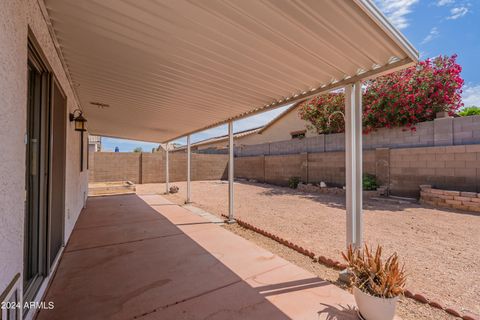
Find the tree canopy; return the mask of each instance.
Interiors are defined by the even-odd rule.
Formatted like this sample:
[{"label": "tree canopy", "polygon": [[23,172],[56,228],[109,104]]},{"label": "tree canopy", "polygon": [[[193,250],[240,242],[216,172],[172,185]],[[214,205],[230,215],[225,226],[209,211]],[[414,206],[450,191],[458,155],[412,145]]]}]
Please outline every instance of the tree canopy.
[{"label": "tree canopy", "polygon": [[[424,121],[433,120],[437,112],[445,111],[452,115],[456,113],[463,105],[461,99],[462,87],[464,82],[460,75],[461,67],[456,61],[457,55],[450,56],[441,56],[423,61],[412,67],[367,81],[363,83],[363,127],[365,134],[379,128],[404,127],[415,131],[415,124]],[[344,131],[344,121],[343,117],[345,104],[344,92],[333,92],[315,97],[302,105],[299,112],[301,118],[309,122],[312,127],[319,133],[335,133]]]}]

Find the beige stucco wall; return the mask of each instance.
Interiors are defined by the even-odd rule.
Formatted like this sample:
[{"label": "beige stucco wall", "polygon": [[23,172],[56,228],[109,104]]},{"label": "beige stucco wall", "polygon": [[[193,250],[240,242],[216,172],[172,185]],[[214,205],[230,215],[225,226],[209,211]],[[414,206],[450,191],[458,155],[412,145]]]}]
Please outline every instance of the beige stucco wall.
[{"label": "beige stucco wall", "polygon": [[[0,143],[1,147],[0,156],[0,292],[2,292],[17,272],[23,273],[23,245],[25,184],[25,150],[24,137],[26,129],[27,60],[27,43],[29,28],[39,44],[42,52],[58,80],[67,97],[68,108],[70,112],[77,108],[72,89],[58,57],[37,0],[9,0],[0,2],[0,110],[2,115],[0,119]],[[67,130],[65,237],[66,242],[84,204],[84,196],[87,191],[88,171],[80,172],[79,160],[80,136],[68,121]],[[22,278],[17,283],[22,284]],[[29,318],[34,313],[30,311]]]},{"label": "beige stucco wall", "polygon": [[274,123],[269,127],[259,134],[250,135],[239,139],[239,145],[248,145],[266,143],[288,140],[291,140],[291,132],[306,130],[306,137],[316,136],[318,134],[313,130],[308,130],[307,127],[307,122],[301,119],[298,113],[298,109],[291,111]]},{"label": "beige stucco wall", "polygon": [[[298,113],[298,108],[288,113],[263,131],[261,134],[257,133],[251,134],[237,138],[235,138],[234,145],[236,146],[260,144],[280,141],[291,140],[291,132],[306,130],[306,137],[311,137],[319,135],[315,131],[307,128],[307,122],[301,119]],[[199,145],[198,150],[227,148],[228,144],[228,140],[224,140],[222,141]]]}]

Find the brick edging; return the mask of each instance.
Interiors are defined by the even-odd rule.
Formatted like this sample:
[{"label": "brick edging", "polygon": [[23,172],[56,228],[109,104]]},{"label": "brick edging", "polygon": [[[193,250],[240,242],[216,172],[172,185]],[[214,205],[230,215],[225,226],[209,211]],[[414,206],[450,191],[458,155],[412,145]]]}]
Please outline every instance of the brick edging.
[{"label": "brick edging", "polygon": [[[317,255],[311,251],[295,244],[274,234],[271,233],[257,227],[240,219],[236,218],[236,222],[242,227],[260,234],[285,246],[301,254],[310,258],[315,262],[317,262],[331,268],[338,270],[342,270],[347,268],[347,265],[335,260],[333,260],[321,255]],[[413,293],[410,289],[405,289],[404,296],[423,304],[427,304],[434,308],[442,310],[449,314],[460,318],[464,320],[480,320],[480,316],[472,314],[463,314],[452,307],[446,307],[434,300],[430,299],[419,293]],[[229,219],[227,215],[222,214],[222,217]]]},{"label": "brick edging", "polygon": [[460,191],[448,190],[434,188],[430,185],[420,185],[420,202],[439,207],[443,207],[456,209],[475,212],[480,212],[480,193]]}]

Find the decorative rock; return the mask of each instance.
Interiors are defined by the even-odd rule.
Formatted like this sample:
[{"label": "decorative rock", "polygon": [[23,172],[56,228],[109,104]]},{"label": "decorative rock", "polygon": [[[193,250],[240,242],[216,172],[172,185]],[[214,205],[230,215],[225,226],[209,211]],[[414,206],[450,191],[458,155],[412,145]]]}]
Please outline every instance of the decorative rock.
[{"label": "decorative rock", "polygon": [[407,289],[405,290],[404,291],[404,296],[408,298],[412,298],[413,300],[414,294],[412,292]]},{"label": "decorative rock", "polygon": [[327,186],[325,182],[321,181],[320,183],[320,187],[322,188],[326,188]]},{"label": "decorative rock", "polygon": [[323,256],[319,256],[318,259],[319,262],[325,265],[326,265],[327,258]]},{"label": "decorative rock", "polygon": [[443,309],[443,306],[439,303],[435,301],[430,301],[429,304],[431,306],[438,309]]},{"label": "decorative rock", "polygon": [[424,295],[419,294],[415,294],[413,297],[413,299],[421,303],[425,303],[424,304],[428,303],[428,299],[423,296]]},{"label": "decorative rock", "polygon": [[353,280],[353,274],[350,270],[346,269],[343,270],[339,272],[339,276],[338,280],[348,285],[351,285]]},{"label": "decorative rock", "polygon": [[334,267],[335,263],[332,259],[327,258],[326,260],[327,264],[326,265],[330,267]]},{"label": "decorative rock", "polygon": [[480,315],[471,313],[472,312],[465,311],[462,317],[463,320],[480,320]]},{"label": "decorative rock", "polygon": [[452,315],[457,317],[461,317],[461,314],[455,310],[451,308],[446,308],[445,311],[446,312]]}]

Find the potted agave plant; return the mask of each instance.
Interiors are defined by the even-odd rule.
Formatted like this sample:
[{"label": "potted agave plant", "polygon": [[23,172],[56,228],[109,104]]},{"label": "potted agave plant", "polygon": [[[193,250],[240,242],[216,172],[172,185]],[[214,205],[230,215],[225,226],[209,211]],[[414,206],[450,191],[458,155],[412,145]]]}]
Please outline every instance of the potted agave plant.
[{"label": "potted agave plant", "polygon": [[382,259],[382,247],[378,245],[375,252],[365,244],[364,250],[354,249],[350,245],[346,253],[342,253],[343,258],[347,261],[349,269],[353,276],[353,290],[354,296],[358,309],[360,318],[367,320],[390,320],[394,319],[396,306],[399,296],[403,294],[406,279],[404,266],[400,266],[397,254],[395,253],[390,256],[383,262]]}]

